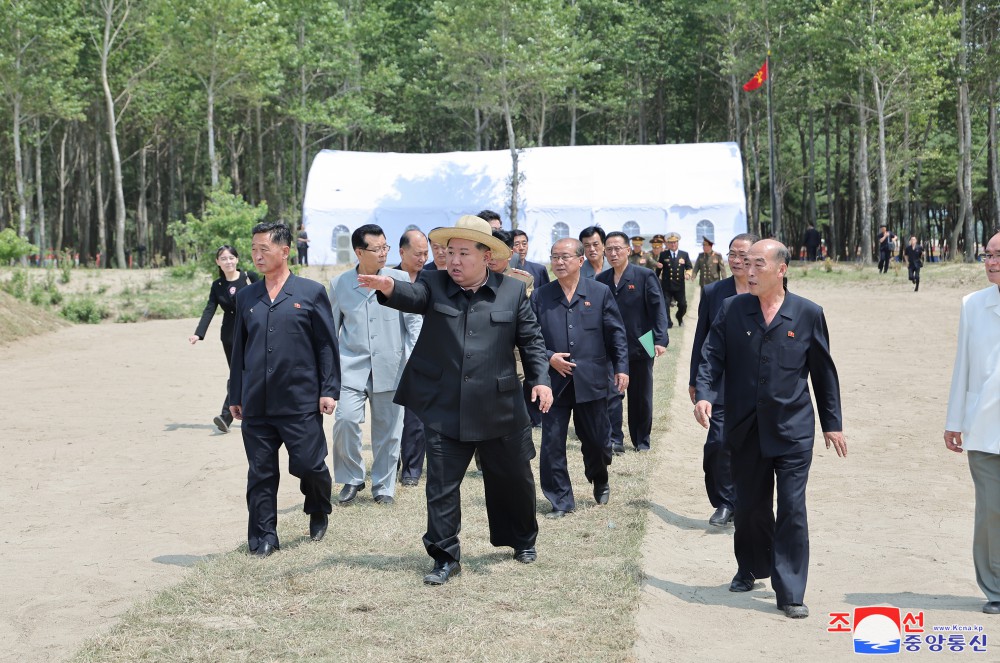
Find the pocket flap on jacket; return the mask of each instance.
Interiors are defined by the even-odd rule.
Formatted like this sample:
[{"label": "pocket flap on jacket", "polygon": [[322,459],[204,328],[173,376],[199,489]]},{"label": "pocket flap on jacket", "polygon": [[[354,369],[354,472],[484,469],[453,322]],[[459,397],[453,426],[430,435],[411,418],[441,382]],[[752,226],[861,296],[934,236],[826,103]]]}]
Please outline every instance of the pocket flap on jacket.
[{"label": "pocket flap on jacket", "polygon": [[432,307],[434,311],[438,312],[451,317],[457,317],[462,313],[458,309],[439,302],[435,302]]},{"label": "pocket flap on jacket", "polygon": [[514,312],[509,310],[503,310],[499,311],[491,311],[490,315],[491,317],[491,321],[497,323],[509,323],[514,321]]},{"label": "pocket flap on jacket", "polygon": [[519,389],[521,384],[516,375],[509,375],[507,376],[502,376],[497,378],[497,386],[499,392],[504,392]]}]

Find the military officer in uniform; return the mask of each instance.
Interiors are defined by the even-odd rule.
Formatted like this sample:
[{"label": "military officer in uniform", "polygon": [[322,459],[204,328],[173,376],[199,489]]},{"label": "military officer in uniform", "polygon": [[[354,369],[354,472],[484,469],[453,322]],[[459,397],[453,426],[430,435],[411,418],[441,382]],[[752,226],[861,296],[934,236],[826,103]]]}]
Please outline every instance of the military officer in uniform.
[{"label": "military officer in uniform", "polygon": [[668,314],[668,326],[672,326],[669,316],[669,308],[676,305],[677,309],[675,315],[679,326],[683,326],[683,319],[687,309],[686,292],[686,281],[693,266],[687,252],[678,249],[680,235],[672,231],[666,238],[666,249],[659,255],[658,262],[662,265],[661,278],[662,288]]},{"label": "military officer in uniform", "polygon": [[643,250],[645,237],[637,235],[630,238],[631,246],[631,251],[628,257],[629,264],[654,270],[656,266],[656,259],[652,254]]},{"label": "military officer in uniform", "polygon": [[726,277],[726,272],[724,260],[722,256],[713,250],[714,243],[707,235],[703,239],[703,252],[697,256],[693,270],[692,277],[697,277],[699,280],[699,285],[703,288],[707,285],[721,280]]}]

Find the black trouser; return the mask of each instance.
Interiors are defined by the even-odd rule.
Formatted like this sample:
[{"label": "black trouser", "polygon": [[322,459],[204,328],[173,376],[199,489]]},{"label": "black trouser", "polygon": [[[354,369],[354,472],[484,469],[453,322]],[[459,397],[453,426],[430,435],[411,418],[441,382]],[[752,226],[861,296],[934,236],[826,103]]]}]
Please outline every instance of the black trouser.
[{"label": "black trouser", "polygon": [[331,513],[332,478],[326,464],[327,446],[321,413],[313,413],[283,416],[244,417],[241,428],[249,467],[246,496],[248,508],[248,546],[254,552],[262,542],[267,541],[277,548],[279,543],[276,531],[277,517],[277,495],[280,477],[278,450],[284,444],[288,454],[289,473],[300,479],[300,489],[305,498],[304,513]]},{"label": "black trouser", "polygon": [[298,264],[304,266],[308,266],[308,245],[302,245],[297,247],[298,259]]},{"label": "black trouser", "polygon": [[806,246],[807,256],[807,261],[816,261],[817,257],[818,247],[812,246]]},{"label": "black trouser", "polygon": [[563,390],[570,393],[558,398],[547,413],[542,415],[542,437],[540,457],[540,484],[544,495],[550,502],[555,511],[573,511],[576,506],[567,464],[566,446],[569,420],[572,413],[576,435],[580,439],[586,477],[588,482],[600,485],[609,483],[607,466],[611,464],[612,454],[607,399],[578,403],[574,403],[572,387]]},{"label": "black trouser", "polygon": [[[628,423],[629,431],[633,446],[637,449],[649,449],[652,420],[653,359],[629,360],[629,384],[626,392],[629,404]],[[608,400],[611,432],[610,436],[614,447],[623,447],[623,403],[624,395],[616,391]]]},{"label": "black trouser", "polygon": [[[227,381],[226,394],[225,396],[221,414],[225,417],[230,417],[231,415],[229,408],[230,407],[229,396],[229,379],[227,376]],[[228,369],[231,364],[232,350],[232,341],[223,340],[222,342],[227,360],[227,375],[228,377]]]},{"label": "black trouser", "polygon": [[880,273],[887,273],[891,260],[892,256],[892,252],[888,250],[880,250],[879,255],[879,259],[878,268]]},{"label": "black trouser", "polygon": [[538,531],[535,485],[530,462],[535,455],[530,426],[505,437],[473,442],[463,442],[425,427],[427,468],[426,476],[427,528],[423,541],[428,554],[437,561],[460,561],[461,498],[460,487],[474,452],[478,449],[482,463],[486,506],[489,523],[491,545],[508,546],[521,550],[534,546]]},{"label": "black trouser", "polygon": [[713,404],[709,430],[704,447],[703,464],[706,489],[711,504],[715,509],[722,506],[735,507],[736,498],[731,466],[731,448],[725,444],[723,435],[724,417],[724,404]]},{"label": "black trouser", "polygon": [[425,429],[420,419],[410,409],[404,409],[404,419],[400,449],[400,455],[401,479],[418,479],[422,476],[426,445],[425,436]]},{"label": "black trouser", "polygon": [[908,265],[908,276],[909,280],[915,284],[919,284],[920,267],[915,265],[912,261]]},{"label": "black trouser", "polygon": [[677,309],[675,315],[678,324],[681,324],[687,309],[686,288],[683,282],[679,285],[673,284],[663,283],[664,304],[666,309],[669,324],[670,317],[671,301],[677,301]]},{"label": "black trouser", "polygon": [[[761,455],[758,428],[754,425],[741,445],[732,449],[732,461],[736,490],[734,549],[739,569],[752,573],[755,578],[772,577],[771,585],[775,592],[778,606],[803,602],[808,573],[809,547],[805,492],[813,450],[766,458]],[[775,486],[777,482],[777,514],[773,509]]]}]

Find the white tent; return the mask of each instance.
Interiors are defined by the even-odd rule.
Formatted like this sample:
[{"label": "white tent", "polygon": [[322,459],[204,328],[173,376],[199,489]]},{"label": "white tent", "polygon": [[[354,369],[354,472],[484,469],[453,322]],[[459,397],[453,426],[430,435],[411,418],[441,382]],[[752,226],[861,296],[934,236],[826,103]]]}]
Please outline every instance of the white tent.
[{"label": "white tent", "polygon": [[[521,152],[519,163],[523,178],[519,191],[520,204],[517,225],[529,235],[529,259],[546,263],[552,242],[566,236],[576,237],[582,228],[597,224],[607,231],[618,230],[651,238],[655,233],[679,232],[682,248],[691,252],[701,251],[702,236],[709,236],[723,252],[732,236],[747,230],[741,159],[735,143],[644,146],[593,146],[528,148]],[[452,225],[459,216],[491,208],[506,218],[504,201],[511,167],[510,152],[502,151],[413,154],[321,151],[310,169],[302,215],[310,240],[310,264],[347,263],[355,258],[350,246],[350,232],[364,223],[381,225],[393,249],[389,259],[395,265],[397,239],[412,226],[427,232],[435,227]]]}]

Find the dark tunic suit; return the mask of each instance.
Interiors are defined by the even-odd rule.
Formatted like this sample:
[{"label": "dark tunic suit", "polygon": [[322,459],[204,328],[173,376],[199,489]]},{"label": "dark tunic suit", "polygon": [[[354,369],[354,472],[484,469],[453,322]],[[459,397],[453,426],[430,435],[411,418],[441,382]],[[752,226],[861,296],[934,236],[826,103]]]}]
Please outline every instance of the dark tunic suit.
[{"label": "dark tunic suit", "polygon": [[[830,352],[826,321],[821,306],[789,292],[770,325],[765,325],[758,298],[746,293],[726,300],[711,327],[697,378],[697,400],[717,401],[715,387],[724,376],[725,394],[724,438],[731,447],[736,492],[734,548],[740,570],[761,579],[771,576],[778,606],[803,603],[808,570],[809,549],[805,494],[814,441],[815,418],[807,381],[811,376],[823,432],[842,431],[839,380]],[[777,481],[777,517],[771,510]]]},{"label": "dark tunic suit", "polygon": [[570,377],[565,377],[550,367],[549,374],[555,398],[550,411],[542,415],[542,439],[540,461],[540,480],[543,493],[557,511],[573,511],[576,505],[567,466],[566,449],[567,432],[571,411],[584,460],[585,475],[589,482],[599,485],[608,483],[608,467],[612,458],[607,400],[613,390],[613,373],[628,373],[628,351],[624,325],[612,292],[605,284],[581,277],[572,299],[567,300],[558,281],[549,283],[536,290],[532,298],[532,305],[542,329],[548,359],[556,352],[571,352],[570,361],[576,364]]},{"label": "dark tunic suit", "polygon": [[686,281],[685,276],[688,270],[693,269],[693,264],[687,252],[680,250],[676,251],[676,257],[672,257],[671,250],[665,250],[660,255],[657,261],[663,265],[660,275],[669,325],[669,311],[672,301],[677,301],[676,317],[678,324],[682,324],[687,309],[686,290]]},{"label": "dark tunic suit", "polygon": [[230,378],[230,403],[241,405],[243,417],[242,432],[249,465],[247,495],[249,515],[248,540],[250,550],[254,551],[266,539],[277,549],[277,493],[279,482],[278,448],[285,443],[289,458],[289,472],[299,478],[306,513],[331,513],[332,479],[325,460],[328,451],[319,404],[320,397],[340,398],[340,366],[338,342],[334,330],[331,305],[324,287],[316,282],[290,274],[278,296],[271,302],[263,279],[247,287],[238,295]]},{"label": "dark tunic suit", "polygon": [[396,282],[390,299],[379,293],[379,302],[402,311],[425,315],[421,334],[404,370],[394,400],[414,412],[424,424],[426,433],[428,528],[423,540],[429,555],[438,561],[460,560],[461,481],[476,449],[480,452],[492,544],[521,550],[534,546],[538,528],[535,513],[535,485],[529,461],[535,456],[528,416],[515,366],[514,347],[521,349],[526,382],[549,386],[544,342],[522,282],[490,271],[485,284],[473,293],[459,287],[445,270],[427,271],[416,283]]},{"label": "dark tunic suit", "polygon": [[[667,319],[662,293],[654,272],[646,268],[627,265],[617,286],[614,282],[614,269],[609,269],[597,275],[596,280],[608,286],[613,292],[626,329],[629,359],[629,383],[627,391],[629,406],[628,425],[632,443],[636,449],[649,449],[652,424],[652,386],[653,360],[642,346],[638,338],[652,329],[654,345],[668,346]],[[623,408],[623,395],[615,391],[609,399],[612,446],[619,448],[623,446],[622,416]]]},{"label": "dark tunic suit", "polygon": [[[723,427],[725,414],[724,397],[724,386],[722,382],[714,386],[716,390],[716,397],[712,404],[712,415],[708,434],[704,448],[703,461],[706,489],[711,505],[716,508],[722,506],[735,507],[735,490],[731,470],[731,450],[724,442]],[[691,357],[689,386],[696,386],[698,368],[701,362],[703,346],[707,338],[711,325],[726,299],[736,295],[735,277],[729,277],[720,281],[706,285],[702,291]]]}]

